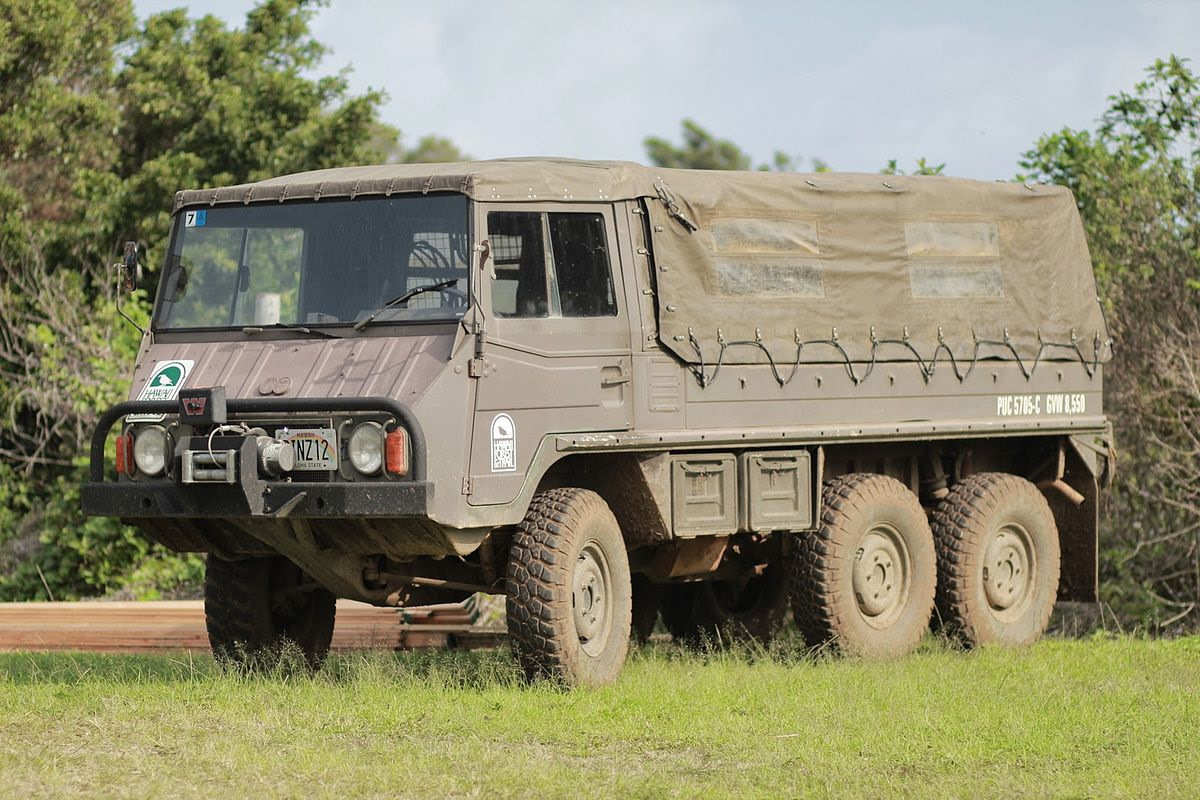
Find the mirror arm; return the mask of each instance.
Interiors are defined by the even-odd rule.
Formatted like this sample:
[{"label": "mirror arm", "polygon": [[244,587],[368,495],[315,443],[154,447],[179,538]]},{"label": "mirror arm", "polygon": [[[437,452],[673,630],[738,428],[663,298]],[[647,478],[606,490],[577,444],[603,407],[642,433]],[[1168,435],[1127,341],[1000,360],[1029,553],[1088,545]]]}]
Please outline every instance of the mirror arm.
[{"label": "mirror arm", "polygon": [[145,337],[146,330],[126,314],[121,305],[120,293],[118,293],[116,300],[116,307],[119,314],[132,325]]},{"label": "mirror arm", "polygon": [[115,301],[118,313],[145,337],[146,330],[125,313],[120,299],[123,292],[131,292],[139,282],[140,276],[140,267],[138,257],[138,244],[134,241],[127,241],[124,246],[123,260],[114,266],[118,275],[118,283]]}]

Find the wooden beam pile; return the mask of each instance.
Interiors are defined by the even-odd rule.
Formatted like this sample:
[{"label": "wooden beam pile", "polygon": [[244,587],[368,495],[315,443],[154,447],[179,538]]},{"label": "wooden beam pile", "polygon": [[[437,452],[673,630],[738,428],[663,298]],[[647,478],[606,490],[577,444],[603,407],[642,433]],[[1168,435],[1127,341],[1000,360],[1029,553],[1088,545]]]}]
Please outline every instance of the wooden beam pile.
[{"label": "wooden beam pile", "polygon": [[[0,650],[83,650],[107,652],[151,652],[165,650],[209,650],[202,601],[158,601],[124,602],[67,602],[0,603]],[[334,650],[437,648],[452,647],[472,648],[495,646],[504,639],[501,630],[479,627],[474,624],[477,615],[471,602],[406,609],[379,608],[353,601],[339,599],[332,645]]]}]

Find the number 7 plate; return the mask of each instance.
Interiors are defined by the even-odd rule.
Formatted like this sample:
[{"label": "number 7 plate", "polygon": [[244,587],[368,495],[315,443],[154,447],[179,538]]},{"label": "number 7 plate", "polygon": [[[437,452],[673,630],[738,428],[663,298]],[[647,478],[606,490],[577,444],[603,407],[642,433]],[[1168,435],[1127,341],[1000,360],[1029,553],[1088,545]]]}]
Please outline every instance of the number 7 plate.
[{"label": "number 7 plate", "polygon": [[278,435],[283,440],[291,443],[295,456],[294,471],[317,471],[337,469],[338,465],[336,432],[331,427],[320,429],[300,429],[280,431]]}]

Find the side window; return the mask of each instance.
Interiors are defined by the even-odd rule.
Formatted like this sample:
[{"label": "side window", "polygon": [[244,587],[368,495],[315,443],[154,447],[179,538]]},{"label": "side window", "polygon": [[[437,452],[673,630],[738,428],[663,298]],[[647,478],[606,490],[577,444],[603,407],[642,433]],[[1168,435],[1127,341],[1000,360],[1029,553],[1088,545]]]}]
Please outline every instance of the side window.
[{"label": "side window", "polygon": [[601,214],[578,213],[488,212],[488,231],[493,263],[492,300],[493,312],[500,317],[587,317],[616,316],[617,309],[603,219]]},{"label": "side window", "polygon": [[499,317],[549,317],[549,297],[542,220],[542,214],[526,212],[488,212],[488,235],[491,248],[495,278],[492,282],[492,298],[493,312]]},{"label": "side window", "polygon": [[562,317],[584,317],[615,316],[617,312],[604,227],[601,214],[553,213],[548,215],[550,238]]}]

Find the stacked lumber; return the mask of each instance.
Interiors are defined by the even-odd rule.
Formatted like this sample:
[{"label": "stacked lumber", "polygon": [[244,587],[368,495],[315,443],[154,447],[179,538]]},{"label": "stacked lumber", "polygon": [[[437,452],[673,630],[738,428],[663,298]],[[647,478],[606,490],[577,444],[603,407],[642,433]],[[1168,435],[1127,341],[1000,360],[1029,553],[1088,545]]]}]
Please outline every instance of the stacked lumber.
[{"label": "stacked lumber", "polygon": [[[0,650],[85,650],[105,652],[149,652],[165,650],[209,650],[202,601],[93,601],[67,602],[0,603]],[[502,642],[500,630],[475,626],[477,614],[473,601],[405,609],[379,608],[353,601],[339,599],[332,645],[334,650],[401,649],[428,647],[489,647]]]}]

